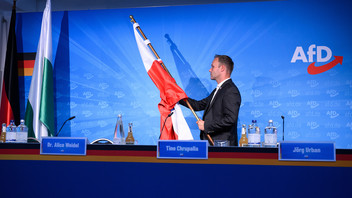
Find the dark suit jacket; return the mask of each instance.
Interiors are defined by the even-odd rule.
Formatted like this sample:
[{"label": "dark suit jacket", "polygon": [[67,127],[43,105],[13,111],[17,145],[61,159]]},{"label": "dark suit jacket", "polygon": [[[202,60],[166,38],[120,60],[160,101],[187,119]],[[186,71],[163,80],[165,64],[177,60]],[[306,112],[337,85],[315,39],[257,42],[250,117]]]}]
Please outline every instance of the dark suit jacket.
[{"label": "dark suit jacket", "polygon": [[[188,100],[193,109],[196,111],[204,110],[203,120],[205,121],[205,130],[200,132],[200,138],[203,140],[207,140],[206,133],[207,133],[211,136],[213,140],[229,140],[231,146],[237,146],[238,142],[237,133],[237,123],[239,110],[241,102],[241,96],[239,91],[237,87],[230,78],[229,80],[225,81],[216,94],[212,102],[211,101],[215,91],[215,88],[213,91],[208,97],[198,101],[190,98]],[[180,101],[180,104],[187,107],[186,103],[184,101]]]}]

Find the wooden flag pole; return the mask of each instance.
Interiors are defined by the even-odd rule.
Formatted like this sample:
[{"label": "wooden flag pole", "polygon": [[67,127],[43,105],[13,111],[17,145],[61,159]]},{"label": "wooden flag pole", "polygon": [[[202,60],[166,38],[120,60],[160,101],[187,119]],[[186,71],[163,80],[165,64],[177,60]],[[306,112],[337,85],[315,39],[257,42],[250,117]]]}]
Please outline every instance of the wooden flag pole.
[{"label": "wooden flag pole", "polygon": [[[197,121],[201,120],[199,118],[192,107],[187,99],[185,99],[185,101],[189,109],[190,109],[197,120]],[[161,58],[159,56],[151,44],[150,42],[148,45],[158,60],[159,59]],[[147,40],[147,38],[141,29],[139,25],[137,28],[140,33],[144,39],[145,40]],[[171,73],[170,73],[162,61],[161,64],[164,70],[172,77]],[[209,134],[206,134],[208,139],[213,147],[214,144],[214,142],[213,140]],[[130,15],[131,21],[133,24],[136,23],[136,22],[132,15]]]}]

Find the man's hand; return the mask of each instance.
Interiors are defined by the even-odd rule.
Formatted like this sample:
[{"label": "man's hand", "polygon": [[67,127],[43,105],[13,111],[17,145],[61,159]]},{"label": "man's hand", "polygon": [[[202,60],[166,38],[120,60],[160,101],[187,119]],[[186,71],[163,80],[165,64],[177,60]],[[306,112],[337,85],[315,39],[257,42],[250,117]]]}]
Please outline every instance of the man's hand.
[{"label": "man's hand", "polygon": [[203,120],[199,120],[196,122],[198,126],[201,131],[204,131],[204,121]]}]

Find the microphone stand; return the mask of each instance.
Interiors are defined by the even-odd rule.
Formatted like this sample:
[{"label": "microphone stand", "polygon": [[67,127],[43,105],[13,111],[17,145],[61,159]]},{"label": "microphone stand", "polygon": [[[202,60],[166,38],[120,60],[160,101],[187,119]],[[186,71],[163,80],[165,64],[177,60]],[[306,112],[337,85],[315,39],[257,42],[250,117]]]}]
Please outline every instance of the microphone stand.
[{"label": "microphone stand", "polygon": [[66,122],[75,118],[75,116],[73,116],[71,117],[66,120],[65,121],[62,125],[59,131],[56,135],[57,138],[60,133],[63,127],[66,123]]},{"label": "microphone stand", "polygon": [[165,126],[166,122],[169,117],[171,117],[171,116],[174,112],[173,111],[169,114],[167,114],[169,115],[165,118],[162,129],[161,128],[161,133],[160,133],[159,138],[159,140],[163,132],[163,130]]},{"label": "microphone stand", "polygon": [[284,122],[285,124],[284,118],[286,118],[282,115],[281,117],[283,121],[283,142],[284,140]]}]

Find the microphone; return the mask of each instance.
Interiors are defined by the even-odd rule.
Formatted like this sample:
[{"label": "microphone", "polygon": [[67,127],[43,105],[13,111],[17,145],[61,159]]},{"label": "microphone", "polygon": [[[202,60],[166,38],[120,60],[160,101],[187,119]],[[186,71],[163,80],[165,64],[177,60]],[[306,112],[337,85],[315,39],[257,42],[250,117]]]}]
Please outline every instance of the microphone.
[{"label": "microphone", "polygon": [[168,115],[165,119],[163,125],[159,138],[159,140],[161,136],[166,123],[167,119],[172,116],[174,112],[172,110],[170,114],[168,114]]},{"label": "microphone", "polygon": [[57,138],[60,133],[63,127],[66,123],[66,122],[75,118],[75,116],[73,116],[71,117],[66,120],[65,121],[62,125],[59,131],[56,135]]},{"label": "microphone", "polygon": [[285,124],[284,119],[285,118],[282,114],[281,117],[283,121],[283,142],[284,140],[284,122]]}]

